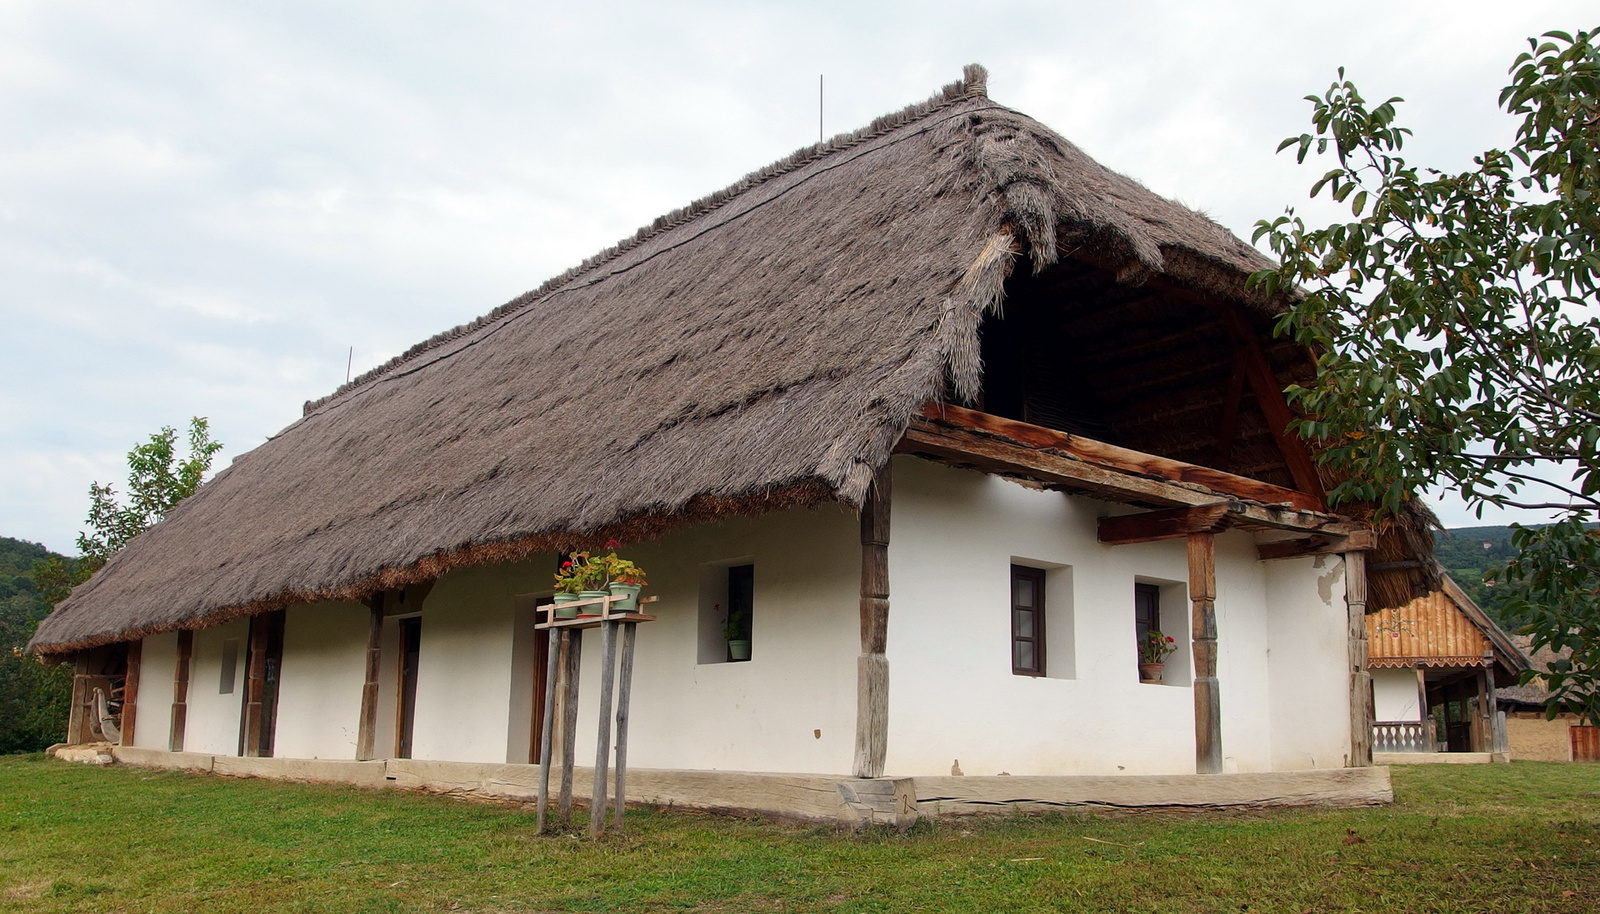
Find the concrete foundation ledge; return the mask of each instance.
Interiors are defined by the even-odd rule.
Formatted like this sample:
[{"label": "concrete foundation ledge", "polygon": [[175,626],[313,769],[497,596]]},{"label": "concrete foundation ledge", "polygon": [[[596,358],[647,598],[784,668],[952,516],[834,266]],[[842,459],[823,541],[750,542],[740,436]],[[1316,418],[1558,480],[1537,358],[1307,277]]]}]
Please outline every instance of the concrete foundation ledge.
[{"label": "concrete foundation ledge", "polygon": [[1415,752],[1413,753],[1374,753],[1374,763],[1378,765],[1463,764],[1484,764],[1509,761],[1507,754],[1482,752]]},{"label": "concrete foundation ledge", "polygon": [[956,776],[919,777],[914,779],[920,814],[930,816],[1018,813],[1035,813],[1066,808],[1197,808],[1331,805],[1336,806],[1378,805],[1394,802],[1388,768],[1379,767],[1360,768],[1198,775],[1136,776]]},{"label": "concrete foundation ledge", "polygon": [[[906,828],[922,816],[1025,813],[1072,807],[1162,808],[1249,807],[1316,805],[1370,805],[1393,802],[1388,768],[1360,768],[1240,774],[1148,776],[893,777],[862,780],[841,775],[700,770],[629,769],[627,802],[765,817],[854,828],[877,824]],[[527,765],[396,759],[372,761],[245,758],[118,747],[116,758],[127,764],[229,775],[349,784],[369,788],[392,787],[461,796],[495,798],[531,803],[537,800],[538,768]],[[592,768],[573,768],[573,798],[586,806],[593,781]],[[551,773],[551,792],[559,791],[560,769]]]}]

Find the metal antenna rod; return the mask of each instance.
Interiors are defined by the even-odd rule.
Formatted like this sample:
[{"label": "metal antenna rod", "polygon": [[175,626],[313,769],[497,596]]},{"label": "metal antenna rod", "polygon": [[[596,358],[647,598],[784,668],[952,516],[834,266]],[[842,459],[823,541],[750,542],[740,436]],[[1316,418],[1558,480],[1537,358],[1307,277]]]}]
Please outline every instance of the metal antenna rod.
[{"label": "metal antenna rod", "polygon": [[353,364],[353,346],[351,346],[347,360],[347,374],[346,383],[350,383],[351,371]]},{"label": "metal antenna rod", "polygon": [[824,137],[823,124],[823,103],[824,97],[823,88],[823,75],[819,73],[819,144],[823,141]]}]

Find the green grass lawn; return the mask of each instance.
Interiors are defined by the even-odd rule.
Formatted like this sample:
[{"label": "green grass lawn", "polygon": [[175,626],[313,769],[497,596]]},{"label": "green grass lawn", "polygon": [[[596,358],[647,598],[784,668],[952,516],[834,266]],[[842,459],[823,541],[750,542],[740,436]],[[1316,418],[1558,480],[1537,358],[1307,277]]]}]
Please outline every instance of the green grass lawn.
[{"label": "green grass lawn", "polygon": [[855,835],[734,818],[645,810],[629,815],[630,834],[594,842],[574,836],[535,837],[532,811],[404,793],[190,775],[118,766],[102,769],[33,756],[0,758],[0,910],[109,912],[416,911],[1261,911],[1592,912],[1600,909],[1600,766],[1541,764],[1418,767],[1394,770],[1397,804],[1387,808],[1220,813],[1151,812],[923,822],[906,835],[878,832]]}]

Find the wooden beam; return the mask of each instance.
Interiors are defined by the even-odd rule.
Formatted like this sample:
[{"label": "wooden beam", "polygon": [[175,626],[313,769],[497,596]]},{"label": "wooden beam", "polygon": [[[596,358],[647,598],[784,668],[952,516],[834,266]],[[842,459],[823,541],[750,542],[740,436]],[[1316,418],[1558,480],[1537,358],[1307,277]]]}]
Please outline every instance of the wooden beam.
[{"label": "wooden beam", "polygon": [[241,725],[241,757],[260,757],[261,737],[263,726],[263,701],[265,686],[268,632],[268,619],[266,613],[260,613],[250,618],[245,704]]},{"label": "wooden beam", "polygon": [[187,701],[190,673],[193,638],[193,630],[180,630],[177,634],[177,649],[173,683],[173,698],[169,738],[169,752],[184,752],[186,732]]},{"label": "wooden beam", "polygon": [[1099,542],[1112,545],[1141,543],[1182,538],[1192,533],[1205,532],[1215,533],[1227,527],[1229,507],[1226,502],[1210,505],[1168,509],[1138,514],[1102,517],[1098,521],[1097,538]]},{"label": "wooden beam", "polygon": [[[1214,505],[1223,494],[1197,484],[1135,475],[1082,459],[1014,442],[977,431],[949,426],[925,419],[914,419],[895,451],[929,457],[952,465],[970,467],[995,474],[1021,477],[1123,503],[1154,507]],[[1347,518],[1281,505],[1236,501],[1229,504],[1235,525],[1249,529],[1275,529],[1343,535],[1365,528]]]},{"label": "wooden beam", "polygon": [[1350,751],[1347,767],[1367,767],[1372,765],[1372,735],[1374,716],[1371,674],[1368,668],[1368,646],[1366,619],[1367,590],[1365,552],[1345,553],[1349,677],[1350,737]]},{"label": "wooden beam", "polygon": [[860,513],[860,534],[862,550],[860,586],[860,625],[861,653],[858,658],[858,700],[853,773],[857,778],[877,778],[882,776],[886,759],[888,716],[888,662],[886,656],[887,627],[889,608],[888,547],[890,533],[891,463],[887,462],[878,469]]},{"label": "wooden beam", "polygon": [[1215,536],[1208,532],[1188,534],[1188,562],[1194,678],[1193,693],[1195,728],[1196,771],[1200,774],[1213,774],[1222,772],[1222,741],[1219,684],[1217,677],[1217,635],[1215,605],[1216,592],[1215,569]]},{"label": "wooden beam", "polygon": [[380,592],[372,597],[369,604],[369,632],[366,655],[365,677],[362,690],[358,734],[357,760],[370,760],[376,757],[376,736],[378,716],[379,686],[381,667],[381,650],[384,616],[384,594]]},{"label": "wooden beam", "polygon": [[1288,504],[1304,510],[1324,511],[1326,503],[1319,497],[1257,480],[1125,448],[1047,428],[953,405],[932,403],[923,408],[923,418],[942,425],[978,432],[1038,449],[1047,449],[1122,474],[1197,485],[1216,493],[1266,504]]},{"label": "wooden beam", "polygon": [[1376,548],[1376,533],[1370,530],[1358,530],[1343,536],[1319,535],[1260,544],[1257,549],[1259,560],[1271,560],[1360,551],[1369,551]]},{"label": "wooden beam", "polygon": [[93,729],[89,722],[93,714],[91,707],[94,699],[88,687],[89,651],[77,651],[74,657],[74,675],[72,681],[68,727],[66,742],[70,745],[81,745],[93,741]]},{"label": "wooden beam", "polygon": [[142,639],[127,642],[126,667],[122,704],[120,746],[133,746],[137,721],[137,705],[142,663]]}]

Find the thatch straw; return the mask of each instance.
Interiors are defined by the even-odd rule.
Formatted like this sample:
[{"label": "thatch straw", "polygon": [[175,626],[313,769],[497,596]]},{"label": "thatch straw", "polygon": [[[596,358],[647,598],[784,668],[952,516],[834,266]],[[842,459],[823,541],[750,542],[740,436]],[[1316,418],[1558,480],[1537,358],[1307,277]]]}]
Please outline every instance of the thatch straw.
[{"label": "thatch straw", "polygon": [[435,337],[306,408],[304,417],[220,473],[158,525],[137,537],[39,627],[33,649],[62,652],[307,600],[353,598],[471,564],[507,560],[611,537],[627,540],[654,534],[669,524],[830,500],[858,506],[872,477],[921,406],[948,388],[970,397],[979,380],[977,329],[983,313],[997,306],[1015,257],[1025,257],[1035,270],[1074,253],[1091,254],[1129,279],[1161,273],[1190,287],[1265,307],[1242,290],[1243,275],[1269,262],[1213,222],[1103,168],[1043,125],[987,99],[984,72],[975,66],[931,99],[793,155],[652,224],[628,240],[473,322]]}]

